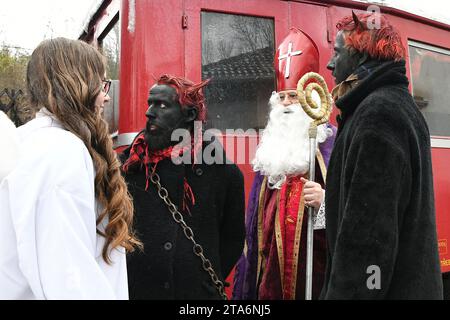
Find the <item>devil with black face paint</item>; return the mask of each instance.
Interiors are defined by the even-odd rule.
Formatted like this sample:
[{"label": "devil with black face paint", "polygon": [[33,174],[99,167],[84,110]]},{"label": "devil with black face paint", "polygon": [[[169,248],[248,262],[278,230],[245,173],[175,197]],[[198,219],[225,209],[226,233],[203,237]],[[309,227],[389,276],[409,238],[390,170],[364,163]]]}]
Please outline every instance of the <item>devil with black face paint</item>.
[{"label": "devil with black face paint", "polygon": [[173,131],[177,129],[191,129],[194,120],[198,113],[196,108],[189,106],[182,108],[178,98],[177,90],[169,85],[155,85],[150,91],[148,101],[148,109],[146,113],[147,121],[145,131],[145,139],[148,144],[148,148],[153,151],[157,150],[161,150],[179,142],[171,139]]},{"label": "devil with black face paint", "polygon": [[344,81],[361,65],[368,60],[367,54],[359,52],[350,48],[345,45],[345,36],[343,31],[339,31],[336,38],[334,49],[334,54],[327,65],[327,69],[331,70],[336,84],[339,84]]},{"label": "devil with black face paint", "polygon": [[[214,142],[214,150],[221,155],[218,159],[224,159],[223,163],[196,163],[193,157],[206,154],[205,148],[212,146],[207,142],[203,143],[201,126],[195,126],[194,121],[204,122],[206,118],[206,104],[202,88],[207,85],[208,81],[196,84],[184,78],[163,74],[149,90],[148,108],[145,114],[147,121],[144,130],[137,136],[132,144],[121,156],[126,181],[134,202],[135,220],[135,229],[144,245],[144,252],[136,252],[127,256],[127,267],[130,299],[172,300],[215,299],[222,298],[203,265],[200,257],[194,254],[193,245],[175,219],[179,221],[180,217],[192,230],[193,239],[201,246],[205,257],[209,260],[219,280],[224,282],[242,252],[244,244],[244,186],[242,173],[234,163],[225,161],[226,155],[220,143]],[[152,177],[153,172],[157,172],[161,184],[167,191],[168,197],[180,213],[174,216],[166,203],[167,199],[161,197],[165,192],[159,193]],[[181,133],[182,143],[171,138],[177,129],[186,129]],[[180,155],[184,159],[179,163],[172,160],[173,155]],[[185,139],[187,133],[192,139]],[[192,162],[186,163],[185,158]]]},{"label": "devil with black face paint", "polygon": [[[327,176],[326,212],[327,262],[324,285],[321,294],[321,299],[442,299],[443,292],[437,243],[431,155],[429,130],[425,121],[409,92],[404,58],[405,52],[400,35],[383,15],[367,13],[345,17],[338,22],[335,52],[327,67],[332,71],[337,85],[332,92],[336,107],[340,110],[337,136],[329,164]],[[370,28],[368,21],[379,20],[379,29]]]}]

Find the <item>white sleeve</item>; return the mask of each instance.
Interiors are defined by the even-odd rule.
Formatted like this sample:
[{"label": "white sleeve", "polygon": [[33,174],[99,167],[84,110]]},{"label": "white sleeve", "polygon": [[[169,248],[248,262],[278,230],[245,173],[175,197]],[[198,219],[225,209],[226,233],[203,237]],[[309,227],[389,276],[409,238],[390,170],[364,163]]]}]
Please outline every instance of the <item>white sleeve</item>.
[{"label": "white sleeve", "polygon": [[323,200],[318,210],[316,211],[315,212],[313,219],[313,229],[316,230],[326,229],[325,212],[325,190],[323,190]]},{"label": "white sleeve", "polygon": [[96,232],[95,211],[91,204],[86,201],[55,187],[39,199],[36,209],[36,253],[40,276],[40,280],[43,293],[46,299],[116,299],[114,291],[105,275],[96,261]]}]

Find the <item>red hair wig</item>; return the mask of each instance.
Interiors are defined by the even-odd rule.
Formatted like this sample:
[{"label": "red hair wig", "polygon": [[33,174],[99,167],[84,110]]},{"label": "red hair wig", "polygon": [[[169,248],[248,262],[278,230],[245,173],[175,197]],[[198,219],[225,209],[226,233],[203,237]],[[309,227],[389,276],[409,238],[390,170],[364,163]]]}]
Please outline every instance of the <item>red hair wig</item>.
[{"label": "red hair wig", "polygon": [[189,80],[188,79],[166,74],[157,79],[157,85],[168,85],[172,87],[177,91],[180,105],[183,107],[191,106],[197,109],[198,113],[196,120],[205,122],[206,118],[206,107],[204,94],[202,88],[206,86],[211,80],[206,80],[196,84]]},{"label": "red hair wig", "polygon": [[393,60],[398,61],[405,58],[406,52],[401,40],[401,37],[398,32],[388,21],[385,16],[377,13],[366,13],[362,14],[346,16],[338,22],[336,26],[339,31],[343,30],[346,47],[361,53],[368,53],[370,58],[378,60]]}]

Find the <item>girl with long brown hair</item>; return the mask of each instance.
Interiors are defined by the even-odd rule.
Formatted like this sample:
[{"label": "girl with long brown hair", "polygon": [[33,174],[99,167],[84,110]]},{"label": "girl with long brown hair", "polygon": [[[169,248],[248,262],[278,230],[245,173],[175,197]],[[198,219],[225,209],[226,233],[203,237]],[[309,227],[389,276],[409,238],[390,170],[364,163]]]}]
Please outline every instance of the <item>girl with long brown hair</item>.
[{"label": "girl with long brown hair", "polygon": [[31,104],[40,110],[35,119],[18,129],[21,147],[23,153],[15,169],[5,178],[0,187],[0,233],[3,241],[0,245],[0,298],[14,299],[128,299],[125,252],[141,245],[132,233],[133,205],[120,171],[120,164],[113,149],[107,126],[101,115],[105,102],[109,101],[108,91],[110,82],[104,79],[106,74],[104,57],[93,47],[81,41],[58,38],[42,42],[33,53],[27,69],[27,83]]}]

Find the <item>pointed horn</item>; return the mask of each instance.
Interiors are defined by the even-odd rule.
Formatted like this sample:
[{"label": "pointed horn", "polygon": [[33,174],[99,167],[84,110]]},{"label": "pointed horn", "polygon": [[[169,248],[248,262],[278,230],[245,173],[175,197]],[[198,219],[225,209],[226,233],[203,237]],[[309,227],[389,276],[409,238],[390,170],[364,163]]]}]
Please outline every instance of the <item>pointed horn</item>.
[{"label": "pointed horn", "polygon": [[355,25],[356,28],[354,29],[360,28],[362,31],[364,28],[364,27],[363,23],[362,23],[352,9],[352,15]]}]

